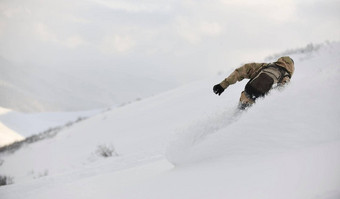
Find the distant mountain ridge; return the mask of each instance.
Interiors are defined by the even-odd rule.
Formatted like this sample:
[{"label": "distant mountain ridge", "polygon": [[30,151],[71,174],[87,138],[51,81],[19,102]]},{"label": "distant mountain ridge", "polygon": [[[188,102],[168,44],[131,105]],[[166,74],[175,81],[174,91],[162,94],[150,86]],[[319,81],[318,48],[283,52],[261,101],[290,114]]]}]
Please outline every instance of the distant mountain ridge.
[{"label": "distant mountain ridge", "polygon": [[11,63],[0,56],[0,106],[12,109],[16,111],[25,112],[78,111],[109,107],[152,95],[165,90],[176,87],[177,83],[173,78],[158,74],[156,76],[152,70],[146,73],[136,70],[106,66],[101,67],[93,66],[80,66],[67,70],[63,71],[57,67],[45,66],[36,66],[29,64],[22,65]]}]

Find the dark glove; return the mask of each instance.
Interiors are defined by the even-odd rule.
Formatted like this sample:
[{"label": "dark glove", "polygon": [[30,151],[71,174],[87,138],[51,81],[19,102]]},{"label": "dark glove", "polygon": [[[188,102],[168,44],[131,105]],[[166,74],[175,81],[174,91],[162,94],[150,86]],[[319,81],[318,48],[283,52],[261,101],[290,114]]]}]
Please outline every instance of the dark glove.
[{"label": "dark glove", "polygon": [[218,95],[222,95],[221,94],[225,89],[219,84],[218,84],[214,86],[213,89],[214,93]]}]

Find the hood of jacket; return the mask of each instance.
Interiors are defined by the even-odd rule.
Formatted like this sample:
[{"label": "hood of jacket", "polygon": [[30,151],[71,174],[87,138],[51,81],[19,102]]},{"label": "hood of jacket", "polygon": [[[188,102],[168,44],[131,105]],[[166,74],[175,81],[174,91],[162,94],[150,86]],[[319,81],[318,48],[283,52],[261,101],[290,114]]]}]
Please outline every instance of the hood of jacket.
[{"label": "hood of jacket", "polygon": [[289,72],[292,77],[293,74],[295,69],[294,64],[293,58],[292,60],[289,56],[283,56],[285,57],[280,57],[275,63],[275,64],[284,68]]}]

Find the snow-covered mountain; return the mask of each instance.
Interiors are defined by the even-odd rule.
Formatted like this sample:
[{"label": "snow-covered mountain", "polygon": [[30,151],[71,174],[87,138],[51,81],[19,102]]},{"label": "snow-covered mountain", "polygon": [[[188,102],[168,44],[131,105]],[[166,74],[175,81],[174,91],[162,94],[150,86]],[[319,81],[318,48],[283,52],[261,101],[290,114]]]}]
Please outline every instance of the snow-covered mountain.
[{"label": "snow-covered mountain", "polygon": [[16,141],[20,141],[31,136],[36,135],[57,127],[62,127],[67,124],[78,120],[87,118],[104,111],[105,110],[97,110],[74,112],[51,112],[33,113],[29,113],[19,112],[4,108],[0,107],[0,147],[11,144]]},{"label": "snow-covered mountain", "polygon": [[[1,122],[0,123],[0,147],[14,142],[16,141],[20,141],[24,139],[24,137],[6,126]],[[7,109],[0,107],[0,118],[5,114],[12,112],[8,109]]]},{"label": "snow-covered mountain", "polygon": [[151,70],[144,72],[134,70],[127,67],[122,67],[118,69],[113,65],[95,67],[95,63],[78,67],[70,68],[66,70],[59,69],[59,67],[49,66],[42,67],[29,64],[22,65],[8,61],[0,56],[0,106],[22,112],[80,111],[95,109],[117,105],[155,94],[161,91],[179,86],[168,73],[165,77],[161,75],[156,75],[157,71]]},{"label": "snow-covered mountain", "polygon": [[[0,187],[0,197],[6,199],[73,198],[200,198],[323,199],[340,199],[340,107],[338,103],[340,76],[340,43],[333,43],[308,52],[295,52],[289,55],[295,60],[296,70],[291,83],[281,90],[274,90],[264,99],[259,99],[255,105],[246,111],[240,112],[236,109],[240,93],[243,89],[246,81],[231,86],[220,96],[213,95],[212,86],[229,74],[222,74],[209,79],[198,81],[168,92],[123,106],[95,116],[61,131],[55,137],[24,146],[13,153],[1,153],[0,175],[12,177],[15,184]],[[100,155],[105,151],[109,154],[107,159]],[[275,56],[269,61],[275,61]]]}]

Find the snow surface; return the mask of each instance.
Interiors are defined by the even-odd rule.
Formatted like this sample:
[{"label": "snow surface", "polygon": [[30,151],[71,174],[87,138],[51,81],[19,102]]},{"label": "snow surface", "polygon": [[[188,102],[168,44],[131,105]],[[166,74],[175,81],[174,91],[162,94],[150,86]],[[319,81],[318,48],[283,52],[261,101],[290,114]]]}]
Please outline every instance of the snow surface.
[{"label": "snow surface", "polygon": [[[246,81],[231,86],[220,97],[212,94],[212,86],[222,80],[227,74],[192,83],[177,89],[105,112],[61,131],[56,137],[25,146],[12,154],[0,154],[3,163],[0,167],[0,174],[13,177],[14,184],[0,187],[0,198],[8,199],[73,198],[170,198],[228,198],[241,199],[245,198],[278,199],[340,199],[340,108],[338,101],[340,94],[338,87],[340,80],[340,43],[333,43],[313,52],[289,55],[295,60],[296,71],[290,84],[281,90],[274,90],[264,99],[259,99],[255,106],[243,112],[237,111],[238,99]],[[96,154],[98,146],[111,146],[116,154],[109,158],[102,158]]]}]

